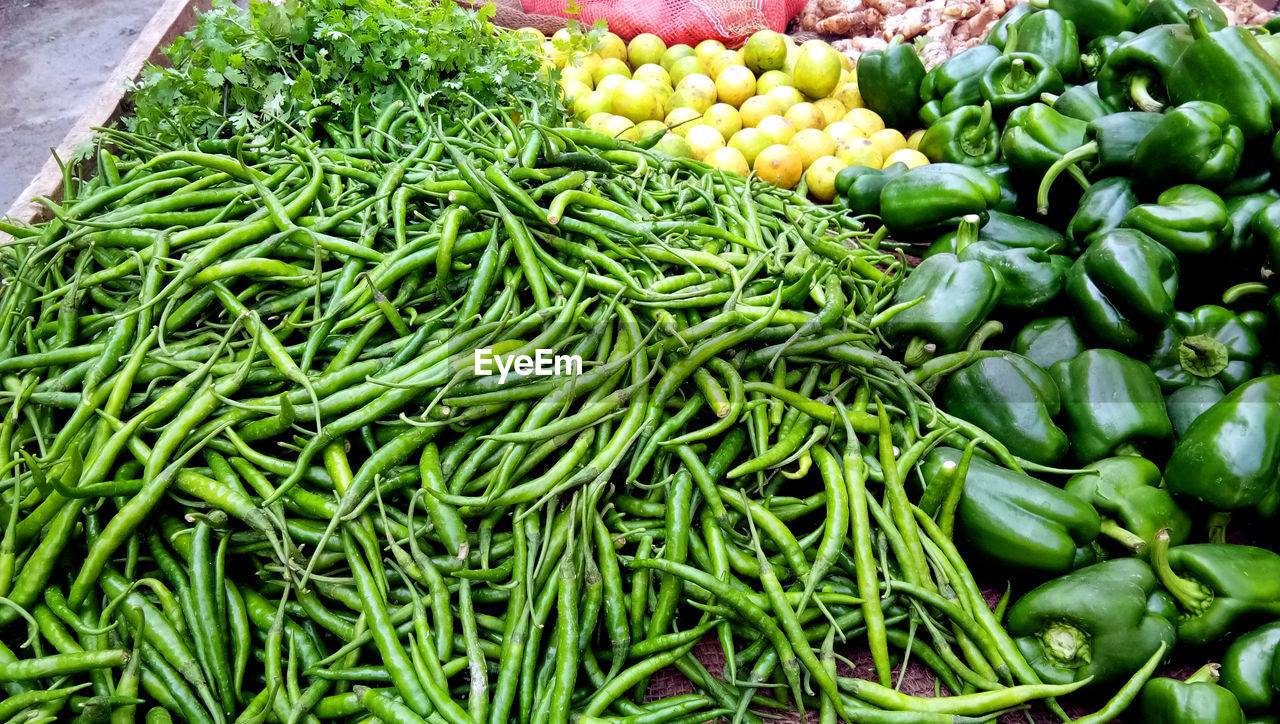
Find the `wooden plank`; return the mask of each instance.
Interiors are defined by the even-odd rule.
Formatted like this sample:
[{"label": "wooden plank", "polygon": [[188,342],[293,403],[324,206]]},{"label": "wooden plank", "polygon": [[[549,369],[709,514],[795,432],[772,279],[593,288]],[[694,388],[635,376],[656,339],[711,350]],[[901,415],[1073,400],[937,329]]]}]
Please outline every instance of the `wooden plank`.
[{"label": "wooden plank", "polygon": [[[110,126],[127,108],[126,87],[128,82],[137,80],[146,62],[162,64],[166,61],[161,51],[169,46],[176,37],[194,27],[197,12],[208,10],[212,0],[165,0],[143,29],[57,148],[58,158],[70,159],[77,148],[93,137],[92,127]],[[48,210],[31,199],[42,196],[58,201],[62,198],[62,173],[52,156],[5,215],[19,222],[34,223],[49,218]],[[0,245],[10,240],[8,235],[0,233]]]}]

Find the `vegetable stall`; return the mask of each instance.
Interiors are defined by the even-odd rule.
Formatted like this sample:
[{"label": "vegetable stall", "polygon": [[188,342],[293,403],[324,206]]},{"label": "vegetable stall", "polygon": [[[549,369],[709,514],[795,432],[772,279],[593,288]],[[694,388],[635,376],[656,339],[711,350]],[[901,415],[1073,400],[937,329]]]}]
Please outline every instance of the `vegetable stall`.
[{"label": "vegetable stall", "polygon": [[64,165],[61,188],[38,219],[0,218],[0,487],[0,716],[14,722],[763,722],[771,720],[837,722],[1275,722],[1280,706],[1280,556],[1273,524],[1280,509],[1280,294],[1273,277],[1280,255],[1280,34],[1280,21],[1238,26],[1208,0],[1054,0],[1013,6],[978,43],[930,66],[900,37],[852,59],[818,39],[799,44],[774,29],[691,44],[574,21],[553,35],[493,25],[493,8],[414,0],[326,0],[312,3],[216,3],[132,87],[127,112]]}]

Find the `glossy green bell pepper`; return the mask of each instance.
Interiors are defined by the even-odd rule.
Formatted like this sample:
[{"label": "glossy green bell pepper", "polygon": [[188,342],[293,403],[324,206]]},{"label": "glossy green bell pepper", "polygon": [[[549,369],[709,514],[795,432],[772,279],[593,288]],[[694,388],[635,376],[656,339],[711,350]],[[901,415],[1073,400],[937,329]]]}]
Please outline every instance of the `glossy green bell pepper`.
[{"label": "glossy green bell pepper", "polygon": [[1066,18],[1075,23],[1082,36],[1087,39],[1116,34],[1132,29],[1141,13],[1147,4],[1147,0],[1048,0],[1047,7],[1060,13]]},{"label": "glossy green bell pepper", "polygon": [[1010,29],[1027,16],[1038,11],[1036,7],[1029,3],[1016,3],[989,28],[984,43],[1003,51],[1007,45]]},{"label": "glossy green bell pepper", "polygon": [[1176,440],[1181,439],[1196,419],[1218,402],[1226,395],[1221,383],[1214,379],[1198,379],[1169,393],[1165,398],[1165,406],[1171,422]]},{"label": "glossy green bell pepper", "polygon": [[1124,43],[1137,35],[1131,31],[1126,31],[1116,35],[1101,36],[1091,40],[1085,45],[1082,60],[1083,69],[1089,77],[1096,78],[1101,69],[1114,51]]},{"label": "glossy green bell pepper", "polygon": [[[1016,248],[1029,248],[1051,253],[1063,252],[1067,247],[1067,239],[1054,228],[1014,214],[994,210],[989,212],[987,220],[979,229],[976,241],[995,243],[1005,247]],[[952,231],[940,237],[937,242],[926,251],[924,258],[941,251],[956,253],[959,231]]]},{"label": "glossy green bell pepper", "polygon": [[984,223],[987,209],[1001,199],[1000,185],[980,170],[959,164],[937,163],[914,168],[885,184],[880,195],[880,214],[882,221],[892,235],[899,240],[908,240],[935,237],[939,234],[956,228],[962,218],[969,215],[978,215]]},{"label": "glossy green bell pepper", "polygon": [[1068,274],[1064,291],[1077,325],[1087,335],[1120,349],[1132,349],[1154,338],[1171,320],[1175,311],[1174,299],[1178,286],[1178,262],[1172,251],[1138,231],[1130,229],[1117,229],[1096,235],[1093,242],[1077,259]]},{"label": "glossy green bell pepper", "polygon": [[1118,110],[1102,99],[1098,93],[1096,81],[1089,84],[1069,86],[1061,95],[1043,94],[1040,100],[1048,104],[1056,111],[1068,117],[1088,122],[1114,113]]},{"label": "glossy green bell pepper", "polygon": [[1027,324],[1016,336],[1011,346],[1012,351],[1027,358],[1040,367],[1046,369],[1056,363],[1076,357],[1086,349],[1085,343],[1069,317],[1058,316],[1039,319]]},{"label": "glossy green bell pepper", "polygon": [[1195,41],[1189,28],[1181,25],[1164,25],[1149,29],[1120,44],[1108,57],[1097,75],[1100,97],[1118,109],[1133,109],[1150,112],[1161,112],[1168,101],[1167,86],[1174,64]]},{"label": "glossy green bell pepper", "polygon": [[1134,175],[1140,185],[1150,189],[1165,188],[1182,183],[1192,183],[1221,188],[1232,181],[1240,165],[1244,150],[1244,136],[1240,129],[1231,123],[1231,115],[1221,105],[1201,101],[1185,103],[1165,113],[1157,124],[1137,147],[1133,160]]},{"label": "glossy green bell pepper", "polygon": [[1156,343],[1156,350],[1148,362],[1165,391],[1176,389],[1201,379],[1217,379],[1228,392],[1254,377],[1255,365],[1263,353],[1263,348],[1256,332],[1233,311],[1218,305],[1205,305],[1188,312],[1178,312]]},{"label": "glossy green bell pepper", "polygon": [[1001,196],[999,200],[990,206],[990,211],[997,211],[1007,214],[1016,214],[1019,206],[1019,189],[1022,184],[1007,163],[997,163],[982,167],[981,171],[998,184]]},{"label": "glossy green bell pepper", "polygon": [[1000,155],[1000,128],[993,122],[991,104],[985,101],[981,106],[964,106],[946,114],[929,126],[919,143],[918,150],[933,162],[955,163],[979,167],[994,163]]},{"label": "glossy green bell pepper", "polygon": [[1068,448],[1067,436],[1053,421],[1060,411],[1060,400],[1057,387],[1049,374],[1026,358],[1009,352],[1002,352],[994,356],[984,357],[951,375],[942,388],[940,399],[943,409],[951,414],[974,423],[993,436],[1018,457],[1050,466],[1062,459]]},{"label": "glossy green bell pepper", "polygon": [[957,254],[961,261],[980,261],[999,273],[1003,285],[998,306],[1011,309],[1028,310],[1038,309],[1056,298],[1061,291],[1071,262],[1066,256],[1049,252],[1062,250],[1066,244],[1066,238],[1051,228],[1023,218],[991,211],[987,223],[977,232],[976,239],[961,239],[958,232],[943,235],[922,254],[925,259],[941,253]]},{"label": "glossy green bell pepper", "polygon": [[1171,438],[1172,430],[1158,382],[1149,368],[1117,351],[1108,349],[1089,349],[1072,359],[1056,363],[1048,369],[1061,393],[1065,423],[1075,457],[1085,464],[1112,455],[1139,452],[1145,448],[1158,448]]},{"label": "glossy green bell pepper", "polygon": [[984,44],[969,48],[941,62],[926,74],[920,86],[920,100],[925,106],[937,104],[933,113],[940,117],[966,106],[979,105],[983,102],[979,82],[984,69],[1000,54],[1000,50],[993,46]]},{"label": "glossy green bell pepper", "polygon": [[1066,491],[1093,505],[1099,512],[1113,519],[1123,528],[1123,532],[1112,532],[1104,522],[1103,533],[1112,535],[1122,543],[1139,550],[1147,545],[1161,529],[1169,528],[1171,540],[1180,543],[1186,540],[1191,531],[1191,520],[1188,514],[1179,507],[1168,490],[1161,486],[1162,475],[1159,467],[1145,458],[1134,456],[1120,456],[1099,460],[1084,467],[1090,472],[1073,475],[1063,487]]},{"label": "glossy green bell pepper", "polygon": [[1144,724],[1245,724],[1245,715],[1238,700],[1232,692],[1218,684],[1219,676],[1217,664],[1208,664],[1184,680],[1161,677],[1149,680],[1142,688],[1138,703]]},{"label": "glossy green bell pepper", "polygon": [[1280,554],[1256,546],[1216,543],[1193,544],[1171,547],[1166,530],[1156,535],[1151,547],[1151,565],[1161,583],[1183,609],[1178,621],[1178,637],[1180,642],[1194,646],[1212,643],[1229,634],[1241,619],[1280,615]]},{"label": "glossy green bell pepper", "polygon": [[1119,227],[1130,210],[1138,205],[1138,199],[1131,180],[1126,176],[1116,176],[1103,179],[1094,183],[1082,195],[1076,212],[1068,223],[1067,232],[1069,237],[1077,246],[1086,247],[1103,235]]},{"label": "glossy green bell pepper", "polygon": [[1270,375],[1246,382],[1198,417],[1175,447],[1165,470],[1166,482],[1174,494],[1199,499],[1216,510],[1255,508],[1267,516],[1274,515],[1280,505],[1280,375]]},{"label": "glossy green bell pepper", "polygon": [[1037,196],[1038,209],[1047,209],[1050,187],[1061,173],[1076,167],[1082,167],[1095,176],[1129,177],[1135,161],[1136,150],[1162,120],[1158,114],[1139,112],[1118,112],[1087,122],[1086,131],[1087,143],[1065,153],[1046,170],[1041,180]]},{"label": "glossy green bell pepper", "polygon": [[[974,455],[971,460],[956,513],[957,531],[969,546],[991,559],[1015,568],[1054,572],[1063,572],[1091,563],[1095,555],[1091,545],[1100,533],[1100,518],[1092,507],[1058,488],[1024,474],[1012,471]],[[938,447],[929,453],[922,465],[923,478],[927,485],[946,483],[946,475],[958,466],[962,452],[956,448]]]},{"label": "glossy green bell pepper", "polygon": [[1200,15],[1209,30],[1214,31],[1227,27],[1230,23],[1227,15],[1217,3],[1212,0],[1152,0],[1139,16],[1134,28],[1139,31],[1155,26],[1169,24],[1189,24],[1189,13],[1194,11]]},{"label": "glossy green bell pepper", "polygon": [[1247,142],[1270,140],[1280,111],[1280,63],[1265,51],[1251,32],[1244,27],[1232,26],[1211,33],[1200,16],[1190,20],[1190,29],[1195,41],[1175,62],[1166,81],[1171,100],[1178,104],[1199,100],[1218,104],[1229,112],[1233,123],[1241,129]]},{"label": "glossy green bell pepper", "polygon": [[1220,685],[1231,691],[1245,711],[1253,715],[1275,710],[1280,701],[1280,681],[1275,675],[1280,669],[1280,620],[1260,627],[1237,637],[1227,649],[1221,660]]},{"label": "glossy green bell pepper", "polygon": [[1191,184],[1170,187],[1160,194],[1156,203],[1142,204],[1130,210],[1121,225],[1140,231],[1177,254],[1191,256],[1208,256],[1230,241],[1231,221],[1224,202],[1216,193],[1202,186]]},{"label": "glossy green bell pepper", "polygon": [[1127,677],[1136,671],[1164,645],[1169,651],[1176,641],[1175,625],[1169,617],[1171,604],[1166,593],[1160,590],[1155,575],[1148,564],[1134,557],[1107,561],[1068,573],[1031,590],[1009,608],[1006,627],[1024,656],[1045,683],[1067,683],[1093,677],[1092,687]]},{"label": "glossy green bell pepper", "polygon": [[1012,51],[1038,55],[1054,67],[1064,80],[1075,78],[1081,70],[1081,49],[1076,24],[1052,9],[1046,9],[1026,16],[1015,24],[1016,31],[1012,36]]},{"label": "glossy green bell pepper", "polygon": [[1016,108],[1009,116],[1005,126],[1001,144],[1004,160],[1016,170],[1028,174],[1042,174],[1046,171],[1065,154],[1085,144],[1088,123],[1062,115],[1044,103],[1035,103]]},{"label": "glossy green bell pepper", "polygon": [[1226,197],[1224,201],[1232,224],[1232,234],[1228,246],[1231,258],[1238,260],[1254,255],[1258,247],[1256,241],[1258,237],[1254,232],[1253,222],[1259,211],[1275,202],[1280,200],[1280,194],[1270,188],[1255,193]]},{"label": "glossy green bell pepper", "polygon": [[921,104],[920,87],[927,73],[912,43],[903,43],[901,36],[894,38],[885,50],[874,50],[861,54],[856,69],[858,87],[866,107],[877,113],[889,127],[907,128],[915,124]]},{"label": "glossy green bell pepper", "polygon": [[835,188],[845,201],[845,205],[854,216],[868,215],[878,215],[880,211],[880,195],[885,185],[890,181],[906,173],[909,167],[899,161],[881,170],[865,166],[850,166],[843,169],[836,175]]},{"label": "glossy green bell pepper", "polygon": [[981,262],[961,260],[954,254],[939,254],[925,260],[911,272],[895,293],[892,303],[899,304],[922,298],[921,302],[894,315],[882,328],[886,336],[894,340],[910,339],[905,358],[908,364],[919,363],[922,344],[932,343],[939,353],[948,353],[960,349],[972,334],[985,320],[998,301],[1001,289],[1001,280],[997,273]]},{"label": "glossy green bell pepper", "polygon": [[1045,93],[1060,94],[1065,87],[1062,77],[1054,66],[1039,56],[1028,53],[1009,52],[1007,48],[1005,53],[991,62],[984,71],[980,81],[980,88],[983,98],[991,103],[996,111],[1008,111],[1039,98]]},{"label": "glossy green bell pepper", "polygon": [[1251,228],[1256,238],[1263,242],[1273,263],[1280,263],[1280,201],[1276,201],[1264,207],[1256,213],[1252,220]]}]

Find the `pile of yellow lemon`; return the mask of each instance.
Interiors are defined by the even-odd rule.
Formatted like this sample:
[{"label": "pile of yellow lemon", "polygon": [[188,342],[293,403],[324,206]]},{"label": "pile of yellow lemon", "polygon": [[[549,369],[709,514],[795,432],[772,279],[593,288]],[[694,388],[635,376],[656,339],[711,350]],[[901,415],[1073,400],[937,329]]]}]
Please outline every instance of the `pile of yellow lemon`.
[{"label": "pile of yellow lemon", "polygon": [[[809,193],[821,202],[835,197],[834,179],[845,166],[884,167],[899,161],[912,168],[929,162],[917,149],[922,130],[907,135],[886,126],[877,114],[863,106],[850,59],[820,39],[797,46],[790,37],[764,29],[751,36],[741,49],[731,50],[717,40],[706,40],[693,47],[683,44],[668,46],[655,34],[639,34],[629,44],[613,33],[604,34],[593,52],[558,53],[555,36],[542,42],[547,68],[559,67],[564,102],[588,128],[633,141],[667,130],[656,148],[673,156],[689,157],[744,176],[753,171],[762,180],[792,189],[803,180]],[[541,38],[536,29],[524,28],[518,32]]]}]

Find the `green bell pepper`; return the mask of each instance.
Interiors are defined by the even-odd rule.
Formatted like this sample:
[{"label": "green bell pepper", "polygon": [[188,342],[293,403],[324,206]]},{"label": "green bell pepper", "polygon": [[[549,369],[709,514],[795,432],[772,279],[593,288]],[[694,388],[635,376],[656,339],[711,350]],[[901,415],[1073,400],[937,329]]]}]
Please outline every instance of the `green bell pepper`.
[{"label": "green bell pepper", "polygon": [[979,83],[983,98],[992,103],[993,108],[999,111],[1007,111],[1039,98],[1045,93],[1061,93],[1065,87],[1063,80],[1055,67],[1038,55],[1027,53],[1011,52],[1007,47],[1004,54],[992,61],[984,71]]},{"label": "green bell pepper", "polygon": [[1172,430],[1158,382],[1149,368],[1117,351],[1108,349],[1089,349],[1074,358],[1053,364],[1049,370],[1061,393],[1066,428],[1076,458],[1086,464],[1114,454],[1130,454],[1145,447],[1160,446],[1171,438]]},{"label": "green bell pepper", "polygon": [[1029,105],[1018,107],[1009,115],[1001,142],[1001,147],[1005,161],[1018,171],[1028,174],[1042,174],[1046,171],[1065,154],[1085,144],[1088,123],[1062,115],[1044,103],[1034,103]]},{"label": "green bell pepper", "polygon": [[1026,358],[1012,353],[1003,352],[982,358],[950,376],[943,387],[940,398],[944,411],[974,423],[993,436],[1015,455],[1033,462],[1050,465],[1063,458],[1068,448],[1067,436],[1052,420],[1061,410],[1058,390],[1049,374]]},{"label": "green bell pepper", "polygon": [[1016,214],[1019,206],[1019,189],[1021,183],[1007,163],[997,163],[982,167],[982,171],[990,178],[998,184],[1001,196],[999,200],[990,206],[990,211],[997,211],[1007,214]]},{"label": "green bell pepper", "polygon": [[1131,31],[1126,31],[1116,35],[1101,36],[1093,39],[1086,44],[1082,58],[1082,64],[1087,76],[1096,77],[1101,69],[1106,63],[1112,53],[1124,43],[1137,35]]},{"label": "green bell pepper", "polygon": [[960,260],[982,262],[997,272],[1002,282],[999,306],[1012,309],[1033,310],[1043,306],[1058,296],[1062,289],[1071,261],[1063,255],[1048,253],[1065,248],[1065,238],[1050,228],[1029,220],[993,211],[982,229],[968,235],[957,232],[943,235],[922,254],[924,259],[943,253],[956,254]]},{"label": "green bell pepper", "polygon": [[997,273],[981,262],[961,260],[954,254],[940,254],[925,260],[911,272],[895,293],[892,304],[903,303],[922,298],[921,302],[894,315],[882,328],[889,339],[910,339],[905,358],[908,364],[917,364],[921,359],[923,344],[932,343],[942,354],[960,349],[972,334],[984,321],[997,302],[1000,294],[1001,280]]},{"label": "green bell pepper", "polygon": [[1157,534],[1151,547],[1151,565],[1157,576],[1183,610],[1178,622],[1178,637],[1180,642],[1195,646],[1212,643],[1229,634],[1238,621],[1264,615],[1274,617],[1280,615],[1280,554],[1255,546],[1219,543],[1194,544],[1172,547],[1166,530]]},{"label": "green bell pepper", "polygon": [[1227,649],[1221,660],[1220,685],[1232,692],[1244,710],[1250,713],[1261,713],[1275,710],[1280,701],[1280,680],[1275,676],[1280,670],[1280,620],[1260,627],[1238,637]]},{"label": "green bell pepper", "polygon": [[1190,19],[1190,29],[1195,41],[1175,62],[1167,80],[1168,93],[1174,102],[1206,101],[1218,104],[1230,113],[1232,123],[1240,128],[1247,143],[1271,138],[1280,109],[1280,63],[1266,52],[1252,33],[1243,27],[1232,26],[1210,33],[1202,17],[1195,16]]},{"label": "green bell pepper", "polygon": [[866,107],[877,113],[888,127],[907,128],[914,124],[921,106],[920,88],[926,74],[925,68],[912,44],[903,43],[902,36],[894,37],[887,49],[869,51],[861,55],[856,67],[857,85]]},{"label": "green bell pepper", "polygon": [[1222,188],[1221,192],[1224,197],[1258,193],[1270,188],[1273,177],[1273,172],[1267,162],[1254,155],[1246,154],[1243,159],[1234,179]]},{"label": "green bell pepper", "polygon": [[[962,51],[938,64],[925,75],[920,87],[920,100],[925,106],[936,104],[936,117],[940,117],[964,107],[981,104],[982,99],[979,81],[985,68],[1000,55],[1000,50],[990,45],[978,45]],[[925,121],[926,127],[933,124]]]},{"label": "green bell pepper", "polygon": [[1097,90],[1097,83],[1093,82],[1085,85],[1069,86],[1061,95],[1043,94],[1040,100],[1048,104],[1056,111],[1068,117],[1089,122],[1116,112],[1117,110],[1101,98]]},{"label": "green bell pepper", "polygon": [[1076,212],[1068,224],[1067,231],[1069,238],[1078,246],[1087,247],[1103,235],[1119,227],[1130,210],[1138,205],[1138,199],[1131,180],[1126,176],[1116,176],[1103,179],[1094,183],[1082,195]]},{"label": "green bell pepper", "polygon": [[1218,402],[1226,395],[1221,383],[1214,379],[1201,379],[1197,380],[1179,388],[1165,396],[1165,407],[1172,423],[1175,439],[1181,439],[1196,419]]},{"label": "green bell pepper", "polygon": [[1160,194],[1156,203],[1140,205],[1129,211],[1121,225],[1143,232],[1177,254],[1192,256],[1208,256],[1231,240],[1231,219],[1220,196],[1200,185],[1186,184],[1171,187]]},{"label": "green bell pepper", "polygon": [[[974,549],[989,558],[1015,568],[1054,572],[1063,572],[1091,563],[1095,555],[1091,545],[1100,533],[1100,518],[1092,507],[1054,486],[975,456],[971,459],[956,514],[957,532]],[[923,480],[929,485],[950,483],[946,476],[957,468],[963,452],[955,448],[938,447],[929,453],[922,465]]]},{"label": "green bell pepper", "polygon": [[1044,683],[1067,683],[1093,677],[1092,685],[1097,686],[1130,676],[1158,651],[1162,644],[1170,651],[1176,640],[1175,625],[1170,619],[1168,594],[1160,590],[1152,568],[1136,557],[1111,560],[1068,573],[1029,591],[1008,609],[1006,628],[1020,650]]},{"label": "green bell pepper", "polygon": [[1101,175],[1129,176],[1135,160],[1136,149],[1161,122],[1161,115],[1141,112],[1117,112],[1088,122],[1086,129],[1087,143],[1065,153],[1046,170],[1041,180],[1037,196],[1038,207],[1043,214],[1048,204],[1050,188],[1060,174],[1082,164],[1090,174]]},{"label": "green bell pepper", "polygon": [[1221,188],[1232,181],[1240,165],[1244,149],[1244,136],[1240,129],[1231,123],[1231,116],[1223,106],[1208,102],[1188,102],[1165,113],[1155,127],[1138,145],[1133,160],[1134,175],[1139,184],[1148,188],[1164,188],[1181,183],[1192,183]]},{"label": "green bell pepper", "polygon": [[994,163],[1000,155],[1000,134],[998,126],[993,122],[990,102],[985,102],[980,106],[964,106],[948,113],[929,126],[919,143],[918,150],[935,163],[942,162],[981,167]]},{"label": "green bell pepper", "polygon": [[1264,207],[1254,215],[1251,224],[1252,231],[1256,238],[1265,242],[1267,250],[1273,263],[1280,263],[1280,201],[1276,201]]},{"label": "green bell pepper", "polygon": [[1048,0],[1047,7],[1060,13],[1066,18],[1075,23],[1082,36],[1088,39],[1110,35],[1115,35],[1131,29],[1146,6],[1148,0]]},{"label": "green bell pepper", "polygon": [[1165,391],[1177,389],[1199,379],[1217,379],[1226,391],[1234,389],[1254,376],[1256,362],[1262,355],[1262,345],[1255,331],[1241,320],[1233,311],[1217,305],[1204,305],[1190,312],[1178,312],[1156,343],[1156,350],[1148,362]]},{"label": "green bell pepper", "polygon": [[[1029,248],[1051,253],[1061,252],[1067,248],[1067,240],[1063,235],[1053,228],[1018,215],[993,210],[989,212],[987,220],[979,229],[976,242],[989,242],[1012,248]],[[923,257],[942,251],[957,253],[958,230],[942,235],[925,253]]]},{"label": "green bell pepper", "polygon": [[1228,246],[1232,259],[1238,260],[1252,255],[1256,248],[1257,236],[1254,232],[1253,222],[1259,211],[1275,202],[1280,200],[1280,194],[1270,188],[1256,193],[1228,197],[1224,199],[1231,222],[1232,234]]},{"label": "green bell pepper", "polygon": [[1239,702],[1232,692],[1218,684],[1219,676],[1217,664],[1209,664],[1184,680],[1161,677],[1149,680],[1142,688],[1138,702],[1144,724],[1245,724],[1245,717]]},{"label": "green bell pepper", "polygon": [[1086,346],[1070,318],[1064,316],[1041,318],[1028,323],[1016,336],[1011,346],[1012,351],[1027,358],[1040,367],[1045,369],[1058,362],[1074,358],[1085,350]]},{"label": "green bell pepper", "polygon": [[1109,56],[1097,75],[1100,97],[1118,109],[1133,109],[1150,112],[1161,112],[1168,100],[1167,84],[1174,64],[1195,41],[1189,28],[1181,25],[1164,25],[1149,29],[1120,44]]},{"label": "green bell pepper", "polygon": [[987,209],[1001,199],[1000,185],[980,170],[959,164],[937,163],[914,168],[885,184],[880,195],[880,218],[895,238],[901,240],[934,237],[941,233],[955,228],[963,217],[975,214],[985,221]]},{"label": "green bell pepper", "polygon": [[1076,24],[1052,9],[1047,9],[1026,16],[1015,24],[1016,32],[1011,35],[1013,39],[1010,44],[1013,52],[1030,53],[1041,57],[1054,67],[1063,79],[1071,79],[1079,74],[1081,67],[1081,49]]},{"label": "green bell pepper", "polygon": [[1117,229],[1096,235],[1093,242],[1077,259],[1068,274],[1064,290],[1076,322],[1085,333],[1109,345],[1122,349],[1131,349],[1156,336],[1174,316],[1174,297],[1178,287],[1178,262],[1172,251],[1136,230]]},{"label": "green bell pepper", "polygon": [[1165,470],[1166,482],[1174,494],[1195,498],[1218,510],[1255,508],[1267,516],[1274,515],[1280,504],[1280,374],[1253,379],[1236,388],[1196,419],[1175,447]]},{"label": "green bell pepper", "polygon": [[852,166],[842,169],[837,175],[835,182],[836,191],[845,199],[845,205],[854,216],[878,215],[880,211],[880,196],[884,187],[888,182],[905,174],[909,170],[905,164],[897,162],[883,169],[879,169],[863,166]]},{"label": "green bell pepper", "polygon": [[1141,31],[1158,25],[1175,24],[1188,24],[1190,20],[1189,14],[1193,11],[1199,14],[1208,29],[1214,31],[1227,27],[1230,23],[1226,14],[1218,4],[1212,0],[1152,0],[1138,18],[1134,29]]},{"label": "green bell pepper", "polygon": [[1104,522],[1103,533],[1111,535],[1121,542],[1137,550],[1144,548],[1162,528],[1169,528],[1171,540],[1182,543],[1191,533],[1191,518],[1177,504],[1167,489],[1160,487],[1162,476],[1159,467],[1145,458],[1133,456],[1121,456],[1099,460],[1085,467],[1090,472],[1073,475],[1063,487],[1066,491],[1093,505],[1099,512],[1115,519],[1124,530],[1117,532]]},{"label": "green bell pepper", "polygon": [[1038,9],[1029,3],[1016,3],[1003,16],[989,27],[985,40],[985,44],[995,47],[1003,52],[1008,42],[1009,30],[1024,18],[1038,11]]}]

